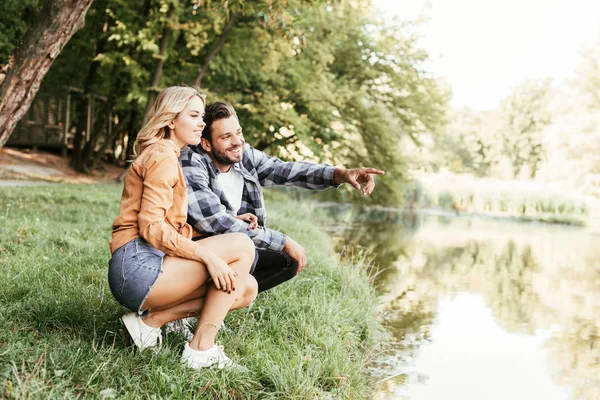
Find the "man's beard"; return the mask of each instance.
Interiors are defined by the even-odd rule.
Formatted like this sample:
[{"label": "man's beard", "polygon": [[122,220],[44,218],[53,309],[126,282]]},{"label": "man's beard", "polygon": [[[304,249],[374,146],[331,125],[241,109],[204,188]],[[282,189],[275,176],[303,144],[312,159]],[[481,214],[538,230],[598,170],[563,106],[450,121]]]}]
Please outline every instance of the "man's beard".
[{"label": "man's beard", "polygon": [[[239,160],[235,159],[233,159],[227,155],[227,150],[223,151],[219,151],[213,148],[212,150],[212,154],[216,161],[223,165],[232,165],[242,160],[242,151],[240,151],[239,156]],[[242,150],[244,146],[240,146],[240,150]]]}]

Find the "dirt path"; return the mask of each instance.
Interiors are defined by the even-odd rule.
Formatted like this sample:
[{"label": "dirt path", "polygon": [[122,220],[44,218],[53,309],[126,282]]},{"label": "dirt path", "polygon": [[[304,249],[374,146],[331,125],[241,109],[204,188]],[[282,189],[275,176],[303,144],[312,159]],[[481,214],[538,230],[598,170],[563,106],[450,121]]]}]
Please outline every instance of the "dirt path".
[{"label": "dirt path", "polygon": [[88,175],[75,172],[68,164],[68,160],[57,155],[44,152],[35,152],[28,149],[5,148],[0,149],[0,186],[36,185],[54,183],[90,183],[113,182],[123,173],[123,168],[111,164],[105,163],[101,171],[96,171]]}]

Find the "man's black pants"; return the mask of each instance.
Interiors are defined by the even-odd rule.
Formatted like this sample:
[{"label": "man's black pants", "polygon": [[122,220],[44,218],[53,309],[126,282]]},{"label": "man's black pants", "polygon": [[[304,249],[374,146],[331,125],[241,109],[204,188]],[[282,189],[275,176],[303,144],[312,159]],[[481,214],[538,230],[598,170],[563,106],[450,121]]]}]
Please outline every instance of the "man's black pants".
[{"label": "man's black pants", "polygon": [[270,289],[296,276],[298,266],[298,262],[290,257],[285,251],[278,251],[267,249],[256,249],[256,260],[251,274],[254,276],[258,283],[258,291],[259,293]]}]

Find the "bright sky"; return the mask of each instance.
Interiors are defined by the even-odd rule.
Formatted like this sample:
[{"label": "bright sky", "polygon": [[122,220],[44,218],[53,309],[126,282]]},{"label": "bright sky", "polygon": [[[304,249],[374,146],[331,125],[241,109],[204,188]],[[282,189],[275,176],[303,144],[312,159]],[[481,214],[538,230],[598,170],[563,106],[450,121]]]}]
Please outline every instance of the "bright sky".
[{"label": "bright sky", "polygon": [[389,15],[395,15],[401,19],[414,19],[421,14],[429,18],[422,30],[424,37],[421,44],[432,56],[431,71],[439,76],[445,77],[454,90],[453,106],[467,105],[479,109],[494,109],[500,100],[510,93],[510,88],[523,82],[527,77],[534,78],[552,77],[559,82],[573,73],[579,61],[582,48],[594,44],[600,37],[600,1],[596,0],[372,0],[374,5]]}]

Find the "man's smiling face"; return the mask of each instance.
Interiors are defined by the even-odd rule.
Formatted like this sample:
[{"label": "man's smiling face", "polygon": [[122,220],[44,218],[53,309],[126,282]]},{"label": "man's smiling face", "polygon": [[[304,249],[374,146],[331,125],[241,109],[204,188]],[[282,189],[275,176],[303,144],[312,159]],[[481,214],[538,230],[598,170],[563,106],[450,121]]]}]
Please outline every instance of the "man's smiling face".
[{"label": "man's smiling face", "polygon": [[241,127],[236,116],[230,116],[230,117],[213,122],[212,127],[212,139],[210,143],[205,139],[203,139],[202,147],[210,154],[220,170],[223,172],[222,166],[227,171],[232,164],[242,161],[244,143],[245,143]]}]

